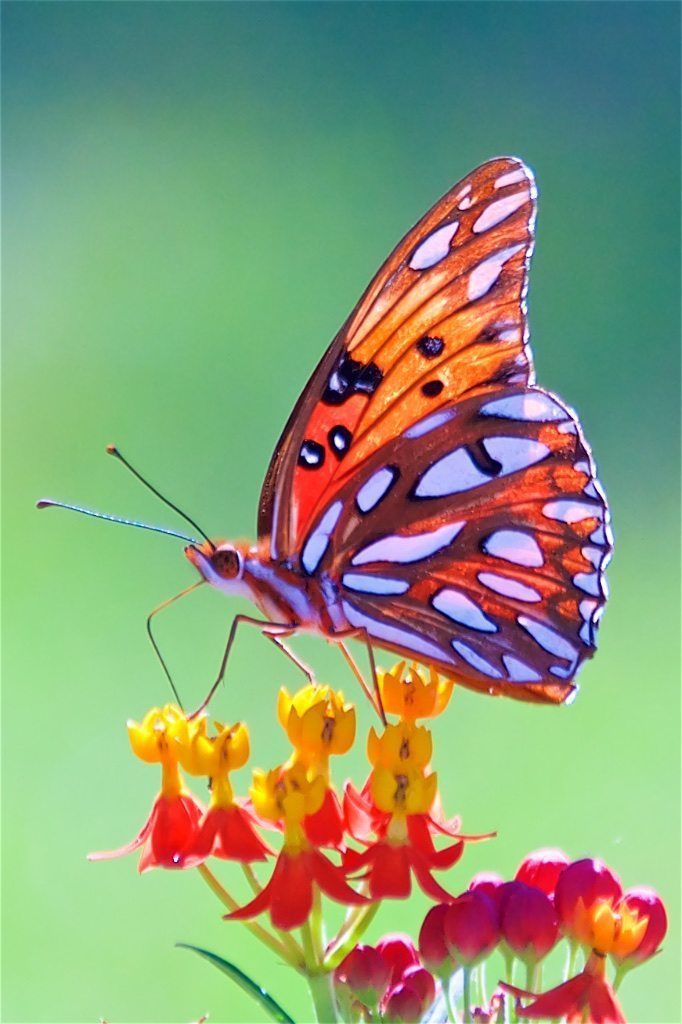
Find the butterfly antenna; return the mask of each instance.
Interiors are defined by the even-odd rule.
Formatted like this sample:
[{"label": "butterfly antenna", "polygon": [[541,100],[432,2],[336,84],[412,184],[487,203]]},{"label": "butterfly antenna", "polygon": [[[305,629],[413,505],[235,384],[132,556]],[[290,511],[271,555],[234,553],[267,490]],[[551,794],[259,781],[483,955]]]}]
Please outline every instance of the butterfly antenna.
[{"label": "butterfly antenna", "polygon": [[35,503],[38,509],[53,507],[61,508],[80,513],[94,518],[148,530],[178,538],[193,544],[198,544],[196,539],[174,530],[95,511],[84,507],[51,499],[41,499]]},{"label": "butterfly antenna", "polygon": [[165,504],[177,513],[186,521],[195,528],[198,532],[210,546],[213,551],[216,551],[215,545],[208,536],[194,520],[168,499],[138,472],[126,458],[122,454],[116,446],[111,444],[106,447],[107,453],[112,455],[116,458],[149,490]]}]

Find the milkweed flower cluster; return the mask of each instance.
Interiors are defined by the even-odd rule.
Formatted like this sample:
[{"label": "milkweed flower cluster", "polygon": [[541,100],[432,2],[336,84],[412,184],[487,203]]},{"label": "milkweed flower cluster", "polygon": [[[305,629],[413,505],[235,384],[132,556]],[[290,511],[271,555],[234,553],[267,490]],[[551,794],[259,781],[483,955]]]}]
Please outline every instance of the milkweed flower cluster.
[{"label": "milkweed flower cluster", "polygon": [[[250,761],[250,738],[246,724],[210,722],[207,713],[189,717],[173,704],[151,709],[139,723],[128,722],[129,741],[136,757],[161,766],[161,788],[137,837],[119,849],[90,855],[98,861],[139,851],[139,871],[155,868],[198,871],[221,902],[225,920],[240,922],[308,980],[318,1020],[417,1022],[432,1015],[439,1001],[450,1020],[503,1021],[511,1013],[522,1019],[625,1021],[615,993],[625,974],[658,952],[667,927],[664,905],[653,889],[624,890],[612,869],[592,858],[573,862],[560,850],[544,850],[527,856],[511,881],[490,873],[476,874],[464,889],[458,864],[468,843],[491,838],[495,833],[463,834],[458,817],[446,818],[440,804],[437,773],[432,770],[433,738],[426,722],[444,710],[452,695],[454,682],[401,663],[390,672],[378,673],[379,692],[388,723],[369,732],[366,744],[369,772],[362,786],[335,787],[330,765],[353,747],[357,731],[356,708],[330,687],[312,683],[293,695],[281,689],[276,714],[292,748],[288,760],[267,770],[254,769],[248,794],[236,795],[229,776]],[[416,945],[408,936],[388,934],[372,947],[361,940],[383,901],[407,899],[415,883],[433,902],[420,927]],[[279,1019],[292,1019],[254,982],[232,964],[197,949],[247,985],[264,1010]],[[541,986],[543,962],[560,942],[568,948],[566,975],[555,987]],[[219,860],[240,864],[249,893],[238,900],[213,873]],[[322,896],[346,907],[344,920],[333,938],[327,935]],[[486,963],[496,950],[505,971],[488,996],[485,979]],[[208,779],[209,795],[206,807],[188,788],[187,777]],[[525,988],[515,985],[514,969],[525,968]]]}]

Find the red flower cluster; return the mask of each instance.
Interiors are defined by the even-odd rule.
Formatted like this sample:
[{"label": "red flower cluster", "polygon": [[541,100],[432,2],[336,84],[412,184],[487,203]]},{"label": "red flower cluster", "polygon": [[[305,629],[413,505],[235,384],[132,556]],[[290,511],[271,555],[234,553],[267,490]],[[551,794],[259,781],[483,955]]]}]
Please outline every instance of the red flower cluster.
[{"label": "red flower cluster", "polygon": [[436,983],[432,974],[420,964],[417,952],[408,935],[390,934],[381,939],[375,947],[359,944],[348,954],[336,970],[334,976],[337,998],[341,1004],[350,1003],[353,1009],[381,1015],[381,1019],[404,1024],[420,1021],[436,997]]}]

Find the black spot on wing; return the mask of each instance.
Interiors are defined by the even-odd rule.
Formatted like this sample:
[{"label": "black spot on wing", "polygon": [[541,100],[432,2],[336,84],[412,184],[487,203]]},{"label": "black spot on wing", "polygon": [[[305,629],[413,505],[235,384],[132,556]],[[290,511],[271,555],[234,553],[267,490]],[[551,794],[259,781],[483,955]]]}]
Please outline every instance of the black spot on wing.
[{"label": "black spot on wing", "polygon": [[325,404],[335,406],[341,405],[355,394],[362,394],[370,396],[375,392],[384,377],[381,371],[372,361],[365,365],[344,353],[340,357],[336,365],[330,374],[324,391],[322,395],[322,400]]},{"label": "black spot on wing", "polygon": [[328,441],[330,448],[333,453],[339,460],[343,458],[350,446],[352,439],[352,433],[345,425],[336,425],[328,432]]},{"label": "black spot on wing", "polygon": [[325,457],[325,451],[322,445],[313,440],[307,439],[302,443],[297,464],[308,469],[316,469],[323,465]]},{"label": "black spot on wing", "polygon": [[424,396],[430,398],[438,396],[442,392],[444,385],[442,381],[437,379],[435,380],[429,381],[422,385],[421,389]]},{"label": "black spot on wing", "polygon": [[416,342],[416,347],[419,353],[426,359],[432,359],[438,357],[442,352],[444,348],[444,341],[440,338],[428,336],[424,336]]}]

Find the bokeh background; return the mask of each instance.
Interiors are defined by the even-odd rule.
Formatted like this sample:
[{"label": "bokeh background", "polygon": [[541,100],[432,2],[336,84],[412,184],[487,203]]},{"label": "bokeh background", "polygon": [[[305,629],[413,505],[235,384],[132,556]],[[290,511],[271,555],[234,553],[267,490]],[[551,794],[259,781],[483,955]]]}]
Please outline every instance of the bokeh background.
[{"label": "bokeh background", "polygon": [[[194,579],[178,541],[31,507],[44,494],[171,526],[174,518],[103,452],[111,440],[215,535],[253,536],[259,487],[280,428],[317,359],[391,246],[436,198],[474,165],[497,153],[518,153],[535,168],[541,195],[529,312],[539,379],[579,409],[612,505],[617,544],[599,654],[582,672],[580,697],[571,708],[537,709],[460,692],[436,729],[436,761],[447,810],[461,812],[467,831],[499,829],[499,840],[470,849],[449,882],[457,889],[479,868],[511,872],[527,850],[549,844],[604,857],[627,884],[654,884],[669,904],[671,929],[664,954],[626,980],[621,993],[628,1017],[636,1022],[679,1022],[680,721],[678,547],[679,5],[663,3],[365,4],[82,3],[4,3],[4,441],[5,507],[3,1020],[20,1022],[187,1022],[208,1011],[211,1021],[252,1021],[254,1005],[208,965],[173,947],[177,939],[197,943],[233,959],[264,982],[298,1020],[310,1016],[302,985],[238,928],[221,922],[211,896],[193,873],[136,875],[134,859],[91,865],[85,852],[126,842],[143,822],[157,787],[157,775],[129,755],[124,721],[169,696],[144,634],[145,613]],[[291,666],[248,630],[241,639],[215,713],[251,724],[255,764],[274,765],[288,750],[273,719],[277,687],[299,682]],[[214,674],[234,604],[201,590],[159,620],[159,637],[187,701],[198,698]],[[354,692],[339,654],[311,639],[298,645],[323,676]],[[415,931],[426,904],[419,897],[383,910],[369,939],[392,927]],[[337,774],[364,775],[362,743]]]}]

